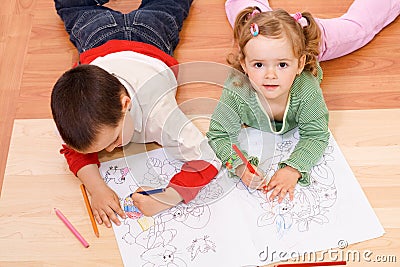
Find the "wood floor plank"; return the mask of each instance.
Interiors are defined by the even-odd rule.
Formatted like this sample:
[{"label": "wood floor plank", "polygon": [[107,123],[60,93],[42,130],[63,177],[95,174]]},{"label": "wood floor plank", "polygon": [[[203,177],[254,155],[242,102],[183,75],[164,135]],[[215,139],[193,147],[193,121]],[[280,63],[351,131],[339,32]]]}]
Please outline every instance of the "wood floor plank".
[{"label": "wood floor plank", "polygon": [[[9,16],[9,15],[14,13],[16,2],[16,1],[12,0],[14,1],[4,1],[4,3],[2,3],[0,11],[0,16]],[[3,34],[7,28],[8,27],[3,27],[5,26],[4,24],[0,24],[0,33]]]},{"label": "wood floor plank", "polygon": [[22,73],[27,45],[26,44],[29,38],[32,20],[30,15],[0,15],[0,59],[0,132],[0,145],[1,149],[0,158],[0,187],[1,187],[3,180],[9,145],[15,114],[17,100],[22,77]]}]

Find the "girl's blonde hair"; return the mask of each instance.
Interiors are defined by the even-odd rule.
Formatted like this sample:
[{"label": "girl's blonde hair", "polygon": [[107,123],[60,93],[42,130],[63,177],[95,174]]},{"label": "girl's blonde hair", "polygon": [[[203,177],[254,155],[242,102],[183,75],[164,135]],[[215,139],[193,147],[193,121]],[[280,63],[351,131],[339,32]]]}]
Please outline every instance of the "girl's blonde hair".
[{"label": "girl's blonde hair", "polygon": [[250,27],[252,23],[257,23],[259,30],[259,35],[270,38],[287,38],[292,45],[294,54],[297,58],[306,55],[304,70],[310,71],[315,77],[317,73],[317,57],[319,53],[319,45],[321,36],[321,32],[312,15],[308,12],[304,12],[300,14],[307,20],[308,25],[303,28],[289,13],[281,9],[277,9],[272,11],[262,12],[253,11],[260,9],[257,7],[247,7],[237,15],[234,28],[234,38],[235,42],[238,46],[239,51],[230,54],[227,59],[228,63],[240,71],[244,73],[240,63],[245,57],[244,52],[244,47],[251,38],[255,38],[250,31]]}]

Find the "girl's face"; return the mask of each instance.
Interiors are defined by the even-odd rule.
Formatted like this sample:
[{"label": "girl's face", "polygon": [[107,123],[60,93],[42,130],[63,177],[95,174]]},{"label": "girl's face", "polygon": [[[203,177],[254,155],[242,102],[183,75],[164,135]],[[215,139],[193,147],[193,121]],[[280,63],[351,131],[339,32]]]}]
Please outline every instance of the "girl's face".
[{"label": "girl's face", "polygon": [[123,108],[122,112],[126,114],[120,121],[116,127],[103,126],[99,131],[98,135],[96,139],[87,151],[80,151],[84,153],[89,153],[98,152],[104,150],[108,152],[112,151],[117,147],[121,147],[127,144],[131,141],[134,131],[134,124],[133,119],[129,111],[130,103],[130,99],[125,97],[120,101],[123,101]]},{"label": "girl's face", "polygon": [[260,35],[251,39],[250,39],[244,48],[245,59],[241,61],[242,68],[247,74],[254,88],[260,93],[271,103],[286,103],[291,86],[297,74],[300,74],[304,67],[305,60],[305,56],[303,56],[299,59],[295,57],[291,43],[285,38],[276,39],[268,38]]}]

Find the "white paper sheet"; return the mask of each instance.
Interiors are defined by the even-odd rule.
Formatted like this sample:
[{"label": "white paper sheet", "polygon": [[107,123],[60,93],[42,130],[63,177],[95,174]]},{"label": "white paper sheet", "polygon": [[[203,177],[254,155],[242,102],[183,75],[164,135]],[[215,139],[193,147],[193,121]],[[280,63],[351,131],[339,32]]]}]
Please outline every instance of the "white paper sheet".
[{"label": "white paper sheet", "polygon": [[[236,179],[228,177],[225,169],[221,170],[217,178],[201,190],[199,194],[191,203],[179,205],[153,217],[154,221],[152,226],[144,230],[136,219],[126,218],[120,227],[113,225],[123,261],[125,266],[238,266],[266,264],[299,255],[335,248],[381,236],[385,232],[343,156],[335,140],[331,136],[330,143],[323,157],[311,172],[312,182],[308,187],[296,186],[295,198],[292,202],[287,198],[280,205],[275,201],[268,201],[265,194],[257,191],[251,193]],[[174,174],[179,171],[182,163],[173,159],[166,159],[162,149],[102,163],[100,170],[108,185],[117,192],[123,206],[124,199],[140,185],[147,185],[156,188],[165,187]],[[298,140],[297,130],[281,135],[276,136],[253,129],[244,129],[240,135],[241,147],[252,155],[260,156],[260,168],[270,175],[275,171],[278,162],[288,157]]]}]

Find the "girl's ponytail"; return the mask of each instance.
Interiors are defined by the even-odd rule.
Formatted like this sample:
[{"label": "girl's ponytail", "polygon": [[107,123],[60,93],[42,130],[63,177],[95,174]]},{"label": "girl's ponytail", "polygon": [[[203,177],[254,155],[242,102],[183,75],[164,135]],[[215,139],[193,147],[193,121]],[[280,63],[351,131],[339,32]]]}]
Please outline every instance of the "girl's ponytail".
[{"label": "girl's ponytail", "polygon": [[237,15],[234,26],[234,38],[235,42],[237,42],[240,36],[243,29],[243,26],[253,17],[258,13],[262,13],[261,12],[260,8],[255,6],[253,7],[247,7],[244,9]]},{"label": "girl's ponytail", "polygon": [[319,54],[319,50],[321,37],[321,32],[319,27],[313,17],[309,12],[304,12],[300,14],[305,18],[309,24],[305,27],[303,27],[303,32],[305,39],[305,50],[304,52],[306,56],[305,64],[304,69],[310,71],[315,77],[317,73],[317,58]]}]

